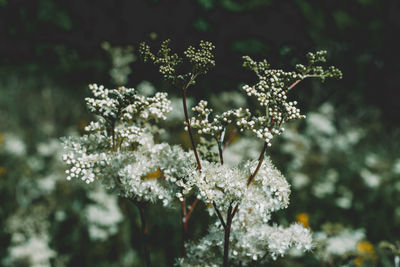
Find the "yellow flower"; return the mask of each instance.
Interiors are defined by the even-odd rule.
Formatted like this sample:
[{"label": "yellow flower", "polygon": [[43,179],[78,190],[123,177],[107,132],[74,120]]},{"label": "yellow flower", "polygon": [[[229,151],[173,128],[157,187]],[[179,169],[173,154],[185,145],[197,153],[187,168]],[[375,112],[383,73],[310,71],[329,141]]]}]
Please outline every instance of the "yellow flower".
[{"label": "yellow flower", "polygon": [[372,254],[374,253],[374,249],[372,244],[368,241],[361,241],[357,243],[357,251],[362,254]]},{"label": "yellow flower", "polygon": [[155,179],[164,178],[164,175],[161,169],[159,168],[158,167],[156,171],[147,173],[146,175],[142,177],[144,181],[145,180],[150,180]]},{"label": "yellow flower", "polygon": [[354,261],[354,265],[357,266],[361,266],[364,260],[362,257],[359,256],[355,258]]},{"label": "yellow flower", "polygon": [[78,123],[78,130],[80,131],[84,131],[86,126],[88,126],[89,123],[85,120],[80,120]]},{"label": "yellow flower", "polygon": [[5,168],[1,166],[0,167],[0,176],[3,176],[5,173]]},{"label": "yellow flower", "polygon": [[366,261],[375,261],[376,259],[376,257],[373,245],[368,241],[361,241],[357,243],[357,251],[359,256],[356,257],[354,261],[354,264],[357,266],[362,266],[362,264]]},{"label": "yellow flower", "polygon": [[309,223],[309,215],[306,213],[299,213],[301,214],[297,214],[296,217],[297,222],[301,223],[304,227],[309,228],[310,228]]}]

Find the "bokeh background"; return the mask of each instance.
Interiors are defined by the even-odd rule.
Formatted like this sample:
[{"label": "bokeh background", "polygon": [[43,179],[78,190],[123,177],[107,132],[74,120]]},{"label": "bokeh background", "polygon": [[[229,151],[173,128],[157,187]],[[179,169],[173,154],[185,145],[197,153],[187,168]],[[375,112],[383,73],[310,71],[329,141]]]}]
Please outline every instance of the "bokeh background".
[{"label": "bokeh background", "polygon": [[[306,51],[328,50],[328,62],[342,70],[345,78],[338,81],[304,81],[290,95],[298,101],[307,119],[287,126],[287,132],[275,140],[269,155],[292,184],[292,198],[290,208],[275,215],[274,221],[285,223],[297,220],[311,228],[317,241],[315,251],[304,255],[295,255],[273,262],[269,266],[393,266],[400,249],[396,242],[400,240],[400,37],[400,0],[292,0],[127,0],[111,1],[69,0],[0,0],[0,266],[143,266],[138,212],[130,202],[104,191],[101,186],[65,181],[59,137],[81,133],[91,117],[84,105],[84,97],[88,96],[87,84],[95,82],[110,87],[121,85],[138,88],[145,94],[157,90],[168,92],[179,110],[179,92],[162,81],[155,68],[139,61],[136,48],[142,40],[156,46],[169,37],[178,53],[202,40],[212,41],[216,47],[216,67],[206,76],[202,77],[190,93],[192,105],[201,99],[208,99],[220,112],[232,107],[255,104],[246,98],[239,88],[243,83],[255,81],[254,75],[241,67],[241,56],[249,55],[256,59],[266,59],[274,67],[292,71],[296,63],[304,62]],[[162,209],[156,205],[148,208],[153,266],[172,266],[179,253],[180,229],[179,211]],[[165,126],[171,132],[169,141],[188,145],[188,140],[183,130],[182,114],[178,112],[171,115]],[[228,152],[233,156],[245,149],[253,159],[259,152],[261,144],[247,136],[237,136]],[[190,230],[191,238],[199,238],[211,220],[200,206],[193,215],[194,223]]]}]

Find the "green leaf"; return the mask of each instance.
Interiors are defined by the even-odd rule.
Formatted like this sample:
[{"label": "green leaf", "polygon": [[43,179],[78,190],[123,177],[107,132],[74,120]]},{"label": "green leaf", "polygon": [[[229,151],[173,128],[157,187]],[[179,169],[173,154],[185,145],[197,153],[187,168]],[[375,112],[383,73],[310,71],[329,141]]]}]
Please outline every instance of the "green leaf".
[{"label": "green leaf", "polygon": [[265,54],[268,49],[268,47],[260,41],[256,39],[246,39],[244,40],[238,40],[233,42],[231,46],[232,51],[239,52],[243,54],[253,54],[251,55],[258,54]]},{"label": "green leaf", "polygon": [[213,0],[199,0],[197,1],[200,6],[205,10],[210,10],[214,8],[215,6],[215,1]]},{"label": "green leaf", "polygon": [[67,12],[63,10],[59,7],[51,0],[40,0],[38,4],[39,4],[37,16],[39,20],[52,23],[60,28],[61,28],[65,30],[71,30],[73,25],[72,26],[72,21]]},{"label": "green leaf", "polygon": [[198,31],[203,32],[207,32],[211,30],[211,26],[207,21],[202,18],[197,18],[193,23],[193,27]]},{"label": "green leaf", "polygon": [[346,12],[342,10],[336,10],[338,11],[334,11],[332,15],[337,26],[340,30],[343,30],[352,26],[355,25],[355,20]]}]

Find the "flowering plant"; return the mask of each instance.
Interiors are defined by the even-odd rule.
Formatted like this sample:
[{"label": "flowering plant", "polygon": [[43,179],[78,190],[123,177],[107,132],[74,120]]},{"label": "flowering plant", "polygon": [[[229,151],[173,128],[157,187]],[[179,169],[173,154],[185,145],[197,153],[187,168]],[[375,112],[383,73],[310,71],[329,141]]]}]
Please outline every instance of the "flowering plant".
[{"label": "flowering plant", "polygon": [[[172,52],[169,40],[163,42],[158,52],[154,54],[146,43],[140,44],[140,53],[144,61],[157,65],[162,76],[181,92],[186,129],[190,138],[192,148],[189,152],[178,146],[156,141],[158,130],[157,121],[164,120],[171,109],[167,94],[158,92],[152,97],[142,96],[133,88],[108,89],[94,84],[89,86],[93,96],[85,99],[90,111],[98,117],[85,128],[86,134],[81,137],[64,137],[65,154],[63,158],[68,166],[67,179],[79,178],[88,183],[98,180],[121,197],[129,198],[140,210],[143,236],[147,235],[144,210],[146,203],[155,203],[159,201],[165,206],[176,208],[180,206],[182,213],[182,257],[176,260],[178,266],[214,266],[247,265],[265,262],[283,255],[292,247],[305,251],[312,248],[311,232],[298,223],[287,227],[269,224],[272,212],[288,207],[290,187],[285,178],[265,155],[273,137],[282,133],[286,122],[306,117],[301,115],[296,101],[289,101],[287,95],[302,80],[314,77],[324,80],[331,77],[341,78],[341,72],[333,66],[325,69],[318,64],[325,61],[326,50],[307,54],[307,65],[296,64],[296,71],[286,72],[282,70],[271,69],[266,60],[258,62],[247,56],[243,57],[243,66],[256,74],[259,80],[253,85],[244,85],[243,89],[247,95],[257,100],[259,110],[242,107],[214,115],[206,100],[202,100],[193,109],[193,117],[188,116],[187,95],[190,88],[194,86],[198,77],[207,73],[215,64],[213,53],[214,47],[211,42],[201,41],[198,47],[190,46],[184,53],[185,59]],[[224,150],[229,144],[230,136],[249,130],[265,143],[257,160],[244,161],[235,165],[224,163]],[[209,207],[210,214],[217,219],[210,227],[207,235],[196,241],[187,240],[189,218],[200,200]],[[213,157],[213,149],[199,151],[194,133],[203,138],[208,147],[216,146],[219,157]],[[144,237],[145,262],[150,266],[150,252]]]}]

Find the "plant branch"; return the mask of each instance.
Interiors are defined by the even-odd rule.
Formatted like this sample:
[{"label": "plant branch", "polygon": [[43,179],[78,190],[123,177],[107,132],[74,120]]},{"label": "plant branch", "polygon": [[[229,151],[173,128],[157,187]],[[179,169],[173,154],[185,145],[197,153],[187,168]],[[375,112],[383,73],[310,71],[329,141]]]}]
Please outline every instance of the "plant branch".
[{"label": "plant branch", "polygon": [[186,209],[186,202],[184,199],[181,203],[182,207],[182,253],[183,257],[186,257],[186,249],[185,245],[188,238],[188,223],[191,215],[198,202],[198,201],[197,197],[193,202],[188,211]]},{"label": "plant branch", "polygon": [[143,203],[138,202],[134,200],[131,201],[136,205],[137,209],[138,208],[141,220],[141,229],[142,239],[144,250],[146,266],[149,267],[151,267],[150,252],[149,253],[148,238],[148,233],[145,218],[144,207]]},{"label": "plant branch", "polygon": [[230,205],[228,209],[226,221],[226,226],[224,229],[224,250],[223,263],[223,267],[228,267],[229,265],[229,250],[230,234],[232,219],[233,219],[232,212],[232,206]]},{"label": "plant branch", "polygon": [[[187,104],[186,97],[187,99],[187,89],[190,85],[194,83],[194,81],[198,74],[193,74],[188,82],[182,89],[182,100],[185,118],[186,123],[188,130],[188,132],[196,160],[197,164],[197,168],[201,171],[202,167],[198,154],[192,131],[189,117],[188,113]],[[187,213],[186,207],[186,203],[184,200],[182,203],[182,216],[183,220],[182,233],[182,247],[183,257],[186,257],[186,251],[185,244],[187,239],[188,231],[188,222],[191,215],[198,202],[197,197],[193,202],[188,212]]]},{"label": "plant branch", "polygon": [[268,146],[268,144],[269,143],[265,142],[262,150],[259,157],[257,166],[253,173],[252,173],[248,179],[247,184],[248,187],[254,179],[258,172],[263,162],[265,154],[265,152]]},{"label": "plant branch", "polygon": [[201,170],[202,168],[201,164],[196,147],[196,146],[193,135],[190,122],[188,113],[186,100],[187,96],[187,86],[185,86],[185,88],[183,90],[183,96],[182,98],[186,124],[187,126],[190,139],[191,143],[195,156],[197,164],[198,169]]},{"label": "plant branch", "polygon": [[[304,79],[303,77],[303,79],[299,79],[297,80],[291,85],[286,89],[289,90],[290,90],[294,87],[300,82]],[[307,77],[308,76],[304,77],[307,78]]]},{"label": "plant branch", "polygon": [[223,155],[222,142],[217,139],[216,138],[217,142],[219,155],[221,165],[223,165],[224,164]]},{"label": "plant branch", "polygon": [[217,207],[214,201],[213,203],[212,203],[215,210],[222,225],[225,230],[227,226],[223,218],[223,217]]},{"label": "plant branch", "polygon": [[185,246],[187,238],[187,231],[186,214],[186,203],[185,199],[181,202],[182,210],[182,255],[185,259],[186,255],[186,248]]},{"label": "plant branch", "polygon": [[[223,265],[224,267],[228,266],[228,263],[229,239],[231,224],[234,217],[238,211],[239,205],[239,203],[237,203],[232,212],[232,206],[229,208],[227,216],[227,220],[226,224],[224,223],[223,223],[225,232],[224,255],[224,260]],[[266,150],[268,146],[268,142],[264,142],[264,145],[258,159],[258,163],[255,170],[254,171],[249,177],[247,183],[247,187],[251,184],[258,172],[261,167],[264,160]],[[298,84],[301,80],[299,79],[294,82],[286,91],[291,89]],[[214,207],[217,212],[219,218],[220,218],[221,222],[223,222],[223,219],[221,215],[216,207],[214,203],[213,202]],[[229,138],[226,144],[224,145],[226,146],[235,133],[235,131]],[[271,118],[271,119],[271,124],[275,123],[273,118]],[[270,130],[271,132],[272,126],[272,125],[271,125]]]},{"label": "plant branch", "polygon": [[[263,162],[265,154],[265,152],[268,146],[269,145],[265,142],[262,150],[259,157],[257,166],[255,170],[250,176],[248,179],[247,184],[248,187],[254,179],[258,172]],[[302,81],[302,79],[299,79],[294,82],[294,83],[290,85],[286,91],[290,90],[291,89],[297,85],[298,83]],[[271,124],[275,123],[274,122],[274,118],[272,116],[271,120]],[[271,125],[270,130],[271,132],[272,126],[272,125]]]},{"label": "plant branch", "polygon": [[185,218],[186,222],[188,221],[191,215],[191,214],[193,211],[198,202],[198,198],[196,198],[193,202],[189,209],[189,210],[186,215]]},{"label": "plant branch", "polygon": [[232,216],[232,220],[233,218],[237,212],[239,207],[239,204],[236,204],[235,208],[233,209]]},{"label": "plant branch", "polygon": [[236,128],[235,128],[229,136],[227,140],[224,145],[224,149],[231,143],[234,137],[237,133],[238,132]]}]

